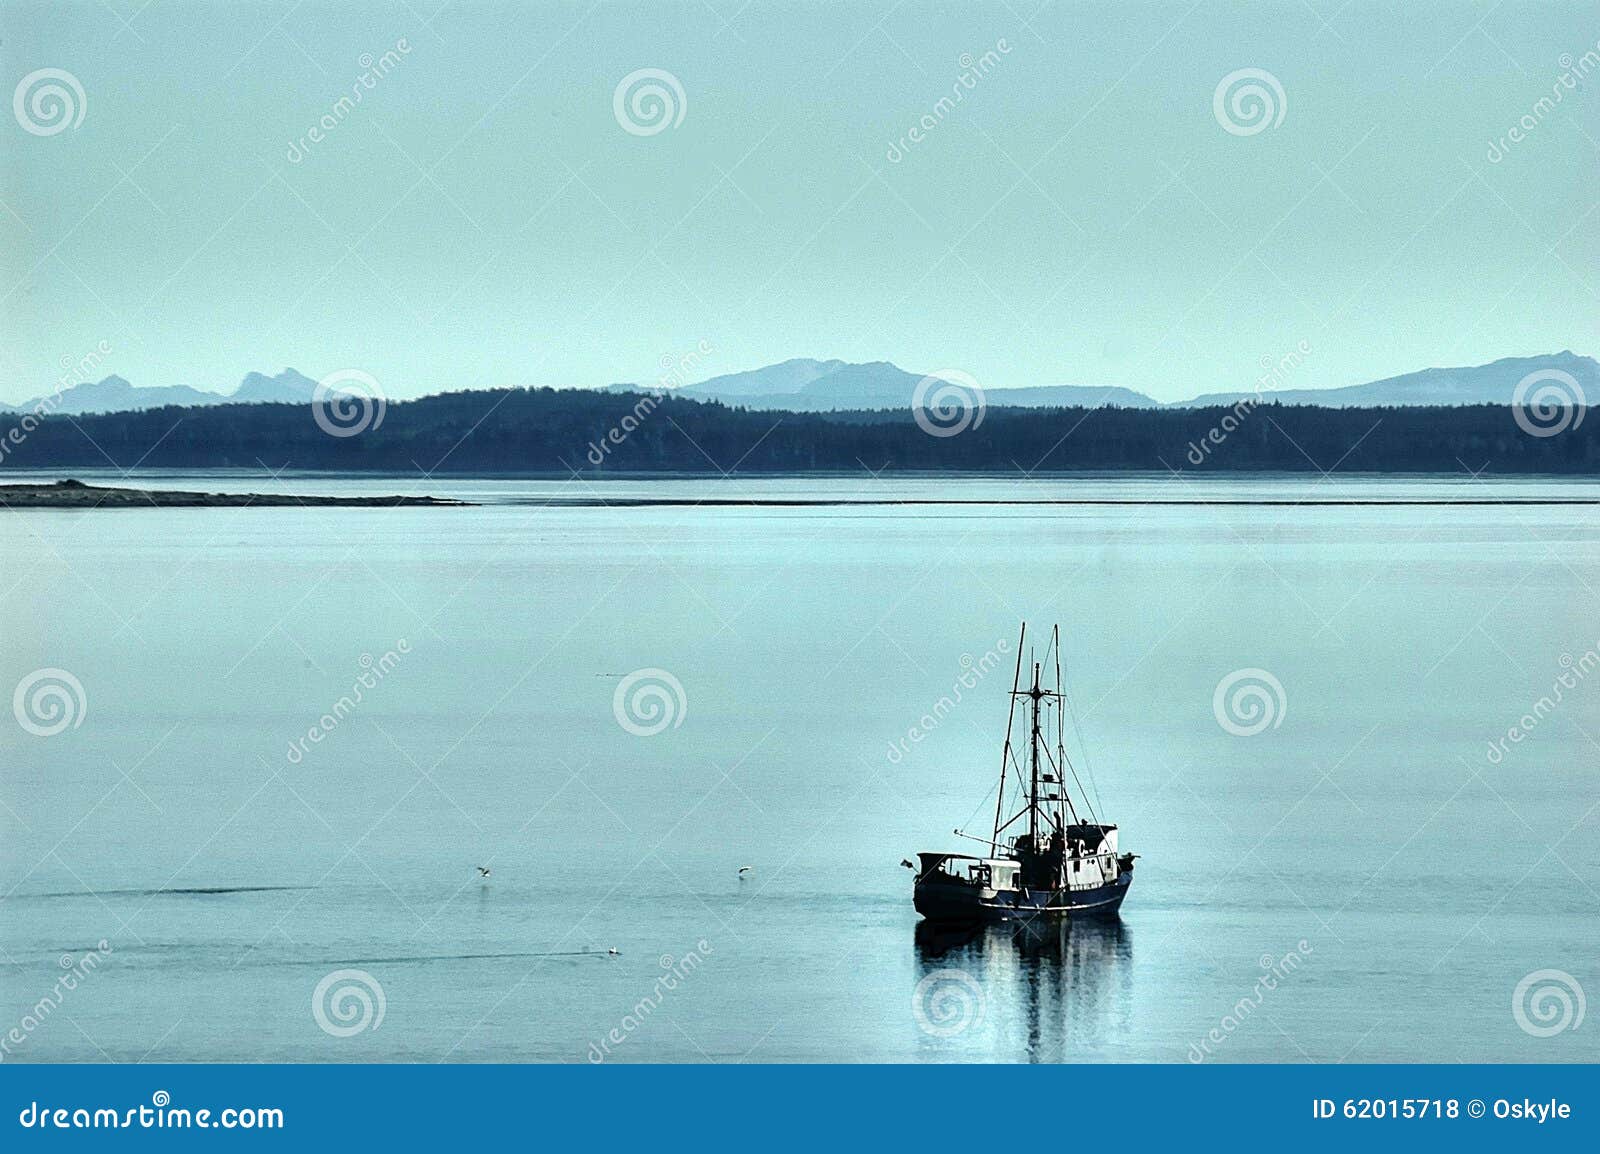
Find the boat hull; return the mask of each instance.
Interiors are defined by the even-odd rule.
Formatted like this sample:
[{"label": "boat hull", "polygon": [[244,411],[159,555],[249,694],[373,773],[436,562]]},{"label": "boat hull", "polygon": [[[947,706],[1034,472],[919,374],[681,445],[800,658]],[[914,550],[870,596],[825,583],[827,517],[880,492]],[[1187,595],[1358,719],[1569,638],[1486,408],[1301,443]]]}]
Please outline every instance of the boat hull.
[{"label": "boat hull", "polygon": [[996,892],[934,876],[918,880],[914,887],[914,906],[919,914],[931,921],[954,922],[1000,922],[1049,917],[1089,918],[1116,916],[1131,886],[1132,872],[1126,871],[1112,881],[1100,886],[1062,891],[1022,889]]}]

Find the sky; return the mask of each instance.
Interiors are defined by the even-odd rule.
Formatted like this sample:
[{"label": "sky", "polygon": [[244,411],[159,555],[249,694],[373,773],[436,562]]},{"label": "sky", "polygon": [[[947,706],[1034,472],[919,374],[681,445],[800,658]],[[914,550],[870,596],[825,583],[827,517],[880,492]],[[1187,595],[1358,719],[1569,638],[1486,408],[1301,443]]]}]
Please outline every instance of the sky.
[{"label": "sky", "polygon": [[[457,388],[651,381],[690,353],[702,378],[796,357],[891,360],[911,371],[959,370],[986,387],[1115,383],[1167,400],[1254,384],[1264,362],[1310,348],[1284,387],[1330,387],[1416,370],[1570,349],[1600,354],[1600,68],[1577,80],[1584,52],[1600,51],[1594,3],[1237,3],[768,3],[763,0],[538,5],[428,0],[397,3],[8,0],[0,8],[0,61],[14,105],[0,132],[0,399],[37,397],[86,362],[137,383],[231,390],[248,371],[367,372],[392,399]],[[31,107],[28,79],[47,67],[71,74],[66,123]],[[631,106],[626,77],[654,69],[673,107],[663,121]],[[1242,70],[1269,104],[1264,118],[1217,95],[1224,78]]]}]

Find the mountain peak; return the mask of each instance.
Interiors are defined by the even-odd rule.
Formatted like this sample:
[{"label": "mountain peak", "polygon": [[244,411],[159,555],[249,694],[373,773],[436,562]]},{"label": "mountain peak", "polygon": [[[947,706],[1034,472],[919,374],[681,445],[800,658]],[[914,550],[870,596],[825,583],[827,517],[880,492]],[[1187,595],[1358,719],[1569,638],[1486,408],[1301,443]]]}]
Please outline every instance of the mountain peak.
[{"label": "mountain peak", "polygon": [[715,397],[727,399],[790,395],[797,394],[813,382],[846,367],[846,363],[838,360],[823,361],[810,358],[794,358],[753,370],[722,375],[683,389],[684,395],[695,397]]},{"label": "mountain peak", "polygon": [[286,368],[272,378],[258,372],[248,373],[228,399],[237,402],[277,402],[298,403],[311,401],[318,383],[292,368]]}]

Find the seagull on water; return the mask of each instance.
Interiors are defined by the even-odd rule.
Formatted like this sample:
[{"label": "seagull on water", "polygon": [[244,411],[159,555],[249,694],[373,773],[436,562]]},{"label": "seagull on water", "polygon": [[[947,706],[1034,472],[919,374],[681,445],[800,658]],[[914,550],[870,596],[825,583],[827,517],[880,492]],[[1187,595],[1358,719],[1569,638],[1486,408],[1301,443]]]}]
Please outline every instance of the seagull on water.
[{"label": "seagull on water", "polygon": [[609,955],[613,955],[614,956],[619,955],[620,951],[615,947],[610,947],[607,951]]}]

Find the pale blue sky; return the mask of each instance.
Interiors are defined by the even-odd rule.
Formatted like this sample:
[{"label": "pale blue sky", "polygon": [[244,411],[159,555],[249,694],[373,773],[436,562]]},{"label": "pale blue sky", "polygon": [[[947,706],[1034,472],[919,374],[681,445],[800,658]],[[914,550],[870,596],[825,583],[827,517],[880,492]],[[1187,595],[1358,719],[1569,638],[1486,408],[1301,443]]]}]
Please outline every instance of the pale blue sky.
[{"label": "pale blue sky", "polygon": [[[5,2],[0,51],[7,93],[37,68],[63,68],[81,81],[88,103],[81,126],[42,137],[5,118],[0,178],[0,400],[46,392],[68,361],[108,343],[104,368],[137,382],[231,389],[247,371],[363,369],[394,398],[447,388],[655,379],[661,361],[709,344],[705,376],[798,356],[893,360],[910,370],[961,369],[989,388],[1051,383],[1120,383],[1165,399],[1251,384],[1260,366],[1308,341],[1312,352],[1289,386],[1340,385],[1420,368],[1560,350],[1600,352],[1600,70],[1492,163],[1486,154],[1600,37],[1595,4],[1234,3],[775,4],[734,0],[643,4],[373,3]],[[612,112],[617,82],[641,67],[671,72],[687,94],[683,122],[650,137],[625,133]],[[1218,80],[1243,67],[1270,71],[1287,95],[1283,122],[1250,136],[1226,133],[1212,112]],[[380,54],[404,37],[411,51],[296,164],[285,153],[359,81],[362,53]],[[1009,49],[897,164],[885,152],[958,83],[963,52],[977,58],[1004,40]]]}]

